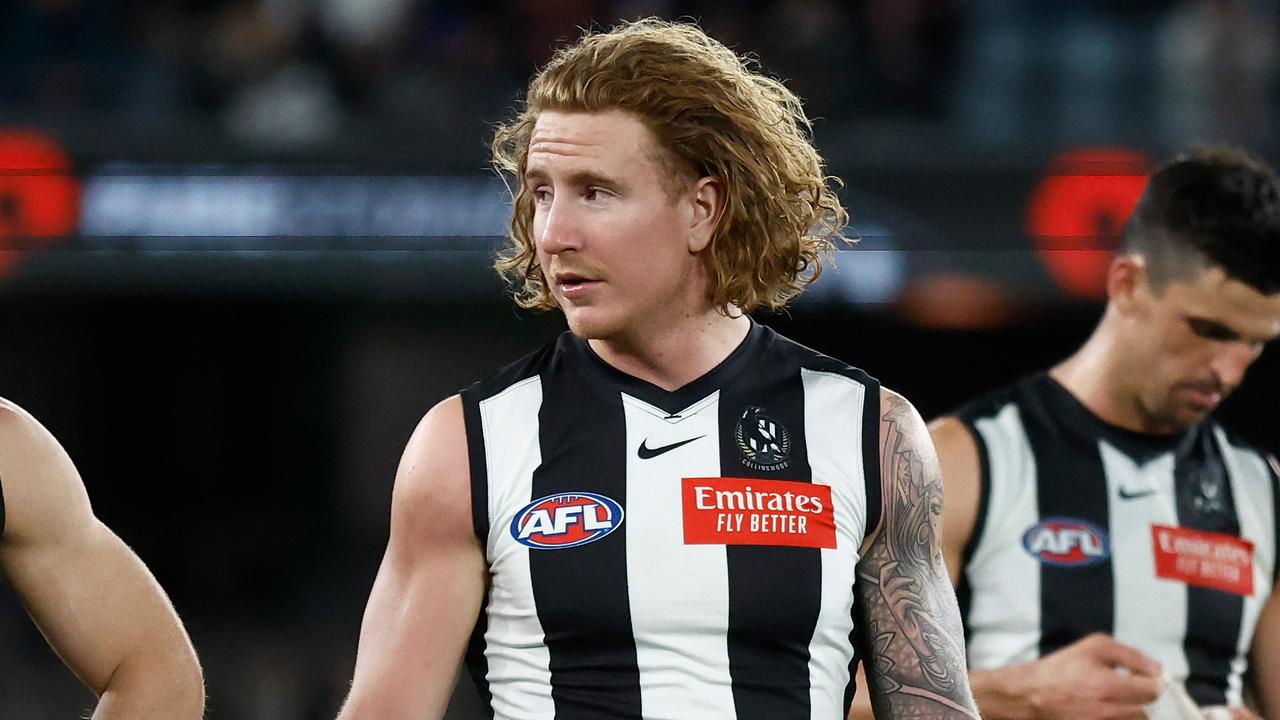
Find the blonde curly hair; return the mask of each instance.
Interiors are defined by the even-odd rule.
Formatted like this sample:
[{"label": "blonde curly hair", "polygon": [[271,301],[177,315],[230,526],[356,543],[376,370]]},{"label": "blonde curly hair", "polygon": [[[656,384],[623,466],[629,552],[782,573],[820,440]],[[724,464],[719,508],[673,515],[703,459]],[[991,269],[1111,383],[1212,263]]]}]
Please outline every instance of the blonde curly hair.
[{"label": "blonde curly hair", "polygon": [[719,179],[725,186],[726,204],[704,257],[710,275],[712,304],[727,314],[731,306],[748,313],[760,308],[778,310],[819,276],[823,259],[849,218],[829,183],[840,181],[825,175],[822,160],[811,142],[811,126],[796,95],[779,82],[753,69],[754,62],[738,55],[693,25],[650,18],[620,25],[607,32],[587,32],[575,43],[561,49],[530,83],[524,109],[512,120],[497,127],[491,146],[493,166],[513,190],[514,209],[510,227],[510,246],[500,253],[494,266],[509,284],[518,306],[548,310],[557,307],[538,261],[532,230],[533,201],[523,182],[530,137],[542,110],[594,112],[616,108],[636,114],[673,159],[673,189],[687,172]]}]

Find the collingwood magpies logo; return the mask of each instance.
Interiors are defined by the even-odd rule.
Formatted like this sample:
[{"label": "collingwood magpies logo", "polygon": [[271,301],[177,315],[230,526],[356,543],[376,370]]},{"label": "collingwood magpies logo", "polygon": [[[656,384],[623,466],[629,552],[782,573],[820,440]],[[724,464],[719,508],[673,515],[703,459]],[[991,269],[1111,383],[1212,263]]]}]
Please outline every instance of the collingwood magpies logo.
[{"label": "collingwood magpies logo", "polygon": [[789,467],[791,443],[788,432],[782,424],[764,414],[765,409],[750,405],[742,414],[735,428],[735,441],[742,455],[742,462],[746,467],[761,471],[774,471]]},{"label": "collingwood magpies logo", "polygon": [[1183,485],[1184,502],[1199,518],[1196,526],[1211,531],[1227,531],[1231,522],[1231,518],[1227,508],[1228,496],[1227,481],[1223,467],[1213,464],[1195,463],[1190,465],[1187,478]]}]

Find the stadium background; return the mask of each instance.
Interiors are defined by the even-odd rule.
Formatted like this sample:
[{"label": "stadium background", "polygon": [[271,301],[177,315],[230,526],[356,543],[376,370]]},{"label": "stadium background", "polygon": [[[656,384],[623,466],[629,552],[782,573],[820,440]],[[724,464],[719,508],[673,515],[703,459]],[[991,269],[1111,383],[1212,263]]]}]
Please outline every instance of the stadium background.
[{"label": "stadium background", "polygon": [[[554,45],[583,27],[644,15],[697,18],[710,33],[757,58],[805,99],[831,172],[844,178],[858,244],[838,254],[838,267],[789,313],[760,318],[804,342],[862,366],[931,415],[1063,356],[1086,336],[1099,312],[1097,273],[1150,164],[1193,142],[1236,142],[1276,162],[1280,121],[1280,10],[1274,0],[1072,0],[757,0],[735,3],[659,0],[506,0],[475,4],[416,0],[114,0],[5,0],[0,3],[0,393],[27,407],[59,437],[76,460],[100,516],[137,550],[170,593],[193,636],[207,671],[210,719],[331,719],[350,678],[361,614],[384,544],[391,483],[399,452],[420,415],[436,401],[558,333],[559,319],[514,311],[486,264],[506,220],[501,186],[486,172],[486,138]],[[91,696],[60,666],[8,590],[0,591],[0,718],[69,718],[91,706]],[[1221,412],[1252,440],[1280,451],[1274,418],[1280,366],[1272,350]],[[475,717],[465,687],[449,717]]]}]

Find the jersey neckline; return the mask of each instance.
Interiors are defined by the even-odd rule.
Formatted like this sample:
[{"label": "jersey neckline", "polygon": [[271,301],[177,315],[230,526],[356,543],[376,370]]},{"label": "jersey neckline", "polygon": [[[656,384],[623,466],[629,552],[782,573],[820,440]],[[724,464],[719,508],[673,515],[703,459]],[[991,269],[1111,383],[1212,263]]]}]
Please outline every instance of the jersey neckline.
[{"label": "jersey neckline", "polygon": [[718,364],[702,375],[677,389],[669,391],[647,381],[619,370],[598,356],[586,341],[566,331],[561,340],[568,353],[594,382],[612,391],[620,391],[673,415],[689,407],[719,389],[750,365],[769,341],[773,331],[749,318],[751,324],[748,333],[735,349]]},{"label": "jersey neckline", "polygon": [[1069,420],[1062,426],[1076,429],[1080,436],[1092,442],[1101,438],[1131,457],[1144,461],[1158,455],[1171,451],[1180,456],[1191,450],[1201,427],[1200,422],[1181,432],[1166,434],[1156,434],[1142,433],[1112,424],[1098,416],[1085,405],[1068,389],[1045,370],[1032,378],[1044,389],[1042,396],[1051,412],[1060,413]]}]

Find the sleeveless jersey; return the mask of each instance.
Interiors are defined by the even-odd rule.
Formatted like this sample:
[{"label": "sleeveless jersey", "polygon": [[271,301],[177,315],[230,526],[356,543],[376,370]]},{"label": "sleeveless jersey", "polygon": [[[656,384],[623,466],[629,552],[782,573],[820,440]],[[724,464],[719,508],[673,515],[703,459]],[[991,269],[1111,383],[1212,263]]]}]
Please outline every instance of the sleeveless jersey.
[{"label": "sleeveless jersey", "polygon": [[958,588],[971,668],[986,669],[1033,660],[1099,630],[1150,655],[1201,705],[1240,704],[1242,675],[1257,619],[1276,582],[1278,497],[1274,461],[1237,441],[1210,419],[1179,435],[1153,436],[1127,431],[1102,421],[1044,372],[986,396],[956,413],[977,441],[982,469],[982,489],[977,523],[965,552],[965,570]]},{"label": "sleeveless jersey", "polygon": [[494,717],[515,719],[698,718],[844,720],[852,697],[855,654],[854,570],[864,535],[879,519],[878,427],[879,386],[865,373],[794,343],[755,323],[743,343],[714,370],[672,393],[618,371],[571,333],[463,392],[475,529],[486,550],[490,581],[467,663]]}]

